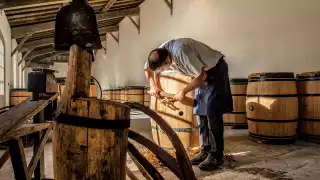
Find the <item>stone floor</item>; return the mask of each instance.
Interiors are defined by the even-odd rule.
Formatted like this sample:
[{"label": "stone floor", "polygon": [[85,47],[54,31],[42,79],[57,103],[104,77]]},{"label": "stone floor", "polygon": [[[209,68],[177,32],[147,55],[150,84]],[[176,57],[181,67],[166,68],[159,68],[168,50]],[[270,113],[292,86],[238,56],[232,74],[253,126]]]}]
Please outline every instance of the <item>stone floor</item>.
[{"label": "stone floor", "polygon": [[[198,179],[209,180],[293,180],[316,180],[320,179],[320,145],[309,143],[302,141],[298,141],[294,144],[288,145],[271,145],[261,144],[248,140],[247,130],[241,130],[225,129],[225,152],[234,156],[236,167],[232,169],[227,162],[218,170],[211,172],[200,171],[195,165],[194,171]],[[143,115],[137,114],[133,114],[131,128],[148,138],[152,139],[149,119]],[[52,159],[51,144],[45,145],[46,177],[53,177],[52,168]],[[8,161],[0,171],[0,180],[10,180],[14,179],[13,173],[10,160]],[[135,174],[140,179],[145,179],[138,170],[134,163],[128,161],[128,166]],[[170,171],[162,171],[164,178],[169,180],[177,179]],[[32,148],[27,148],[26,150],[27,161],[31,160]],[[4,153],[0,150],[0,154]]]}]

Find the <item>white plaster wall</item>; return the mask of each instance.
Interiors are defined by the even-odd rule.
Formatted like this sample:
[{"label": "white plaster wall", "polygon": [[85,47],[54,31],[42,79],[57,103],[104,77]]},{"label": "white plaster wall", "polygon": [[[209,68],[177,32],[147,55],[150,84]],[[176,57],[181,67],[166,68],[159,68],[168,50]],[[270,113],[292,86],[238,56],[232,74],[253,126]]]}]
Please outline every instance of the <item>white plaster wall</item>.
[{"label": "white plaster wall", "polygon": [[184,37],[190,37],[201,41],[218,50],[222,51],[226,56],[231,77],[245,77],[252,72],[271,71],[288,71],[299,72],[319,70],[320,66],[320,0],[314,0],[174,0],[173,16],[170,16],[169,10],[163,0],[147,0],[141,6],[141,31],[139,35],[133,24],[127,19],[120,23],[120,46],[108,35],[107,39],[107,55],[106,59],[100,51],[97,60],[93,66],[93,75],[99,79],[104,89],[112,85],[143,85],[147,83],[144,77],[143,66],[151,49],[155,48],[165,41],[173,38]]},{"label": "white plaster wall", "polygon": [[58,73],[55,73],[55,76],[58,77],[65,77],[67,76],[68,64],[66,63],[54,63],[54,66],[53,64],[52,69],[59,71]]},{"label": "white plaster wall", "polygon": [[11,32],[10,27],[5,14],[3,10],[0,10],[0,35],[4,42],[5,50],[5,96],[0,96],[0,107],[7,105],[9,105],[9,96],[10,88],[12,81],[12,68],[11,53],[12,49],[11,45],[12,41],[11,36]]},{"label": "white plaster wall", "polygon": [[[12,88],[21,88],[19,83],[21,76],[22,71],[21,70],[19,66],[18,68],[18,63],[22,58],[22,53],[18,53],[18,51],[12,58],[12,71],[11,80]],[[12,39],[12,44],[11,42],[12,50],[13,51],[18,45],[15,39]]]}]

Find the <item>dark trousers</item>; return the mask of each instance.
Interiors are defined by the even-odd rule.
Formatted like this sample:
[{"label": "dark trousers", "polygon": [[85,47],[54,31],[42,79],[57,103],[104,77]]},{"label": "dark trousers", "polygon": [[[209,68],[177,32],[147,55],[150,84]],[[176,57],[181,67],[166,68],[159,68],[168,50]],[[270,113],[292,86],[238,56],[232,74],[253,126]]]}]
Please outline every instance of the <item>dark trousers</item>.
[{"label": "dark trousers", "polygon": [[213,115],[202,116],[202,115],[198,116],[198,120],[200,131],[200,136],[201,150],[209,153],[214,156],[218,158],[222,158],[224,156],[223,151],[224,153],[224,137],[223,139],[224,130],[222,114],[221,113],[217,113]]}]

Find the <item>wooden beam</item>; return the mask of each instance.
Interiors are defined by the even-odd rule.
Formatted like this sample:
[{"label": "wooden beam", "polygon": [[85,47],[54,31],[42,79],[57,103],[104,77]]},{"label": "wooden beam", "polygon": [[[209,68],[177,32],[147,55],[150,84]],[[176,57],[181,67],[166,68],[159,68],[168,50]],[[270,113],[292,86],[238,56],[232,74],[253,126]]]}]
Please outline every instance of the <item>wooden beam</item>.
[{"label": "wooden beam", "polygon": [[32,49],[28,50],[23,56],[22,59],[18,62],[18,66],[22,65],[21,64],[28,56],[33,50],[34,49]]},{"label": "wooden beam", "polygon": [[53,46],[52,46],[38,50],[31,51],[33,52],[29,54],[30,59],[31,57],[35,57],[40,55],[49,53],[56,52],[56,51]]},{"label": "wooden beam", "polygon": [[168,6],[170,10],[170,14],[173,15],[173,0],[164,0],[167,5]]},{"label": "wooden beam", "polygon": [[0,158],[0,170],[6,162],[10,157],[10,154],[9,149],[7,149]]},{"label": "wooden beam", "polygon": [[[12,38],[21,38],[25,36],[27,34],[32,32],[37,33],[50,30],[54,30],[55,26],[55,21],[49,21],[51,22],[40,23],[36,23],[38,24],[24,26],[11,28],[11,34]],[[132,8],[121,10],[109,12],[102,13],[96,14],[97,22],[99,26],[99,21],[104,21],[110,19],[128,16],[132,16],[140,14],[138,13],[140,12],[138,7],[136,8]]]},{"label": "wooden beam", "polygon": [[11,140],[8,142],[9,146],[9,150],[15,177],[16,180],[30,180],[30,177],[28,172],[25,154],[22,140],[20,139],[16,140]]},{"label": "wooden beam", "polygon": [[137,29],[138,30],[138,34],[140,34],[140,15],[138,15],[137,18],[137,20],[133,19],[132,16],[129,16],[129,19]]},{"label": "wooden beam", "polygon": [[52,44],[54,43],[54,38],[48,38],[39,40],[33,41],[31,41],[26,43],[21,47],[20,52],[24,52],[30,50],[30,49],[34,49],[38,47],[51,45]]},{"label": "wooden beam", "polygon": [[24,38],[23,38],[19,44],[13,51],[11,54],[12,57],[22,46],[29,38],[30,37],[34,34],[32,33],[27,34]]},{"label": "wooden beam", "polygon": [[111,36],[118,44],[119,46],[119,33],[118,31],[117,36],[115,35],[111,32],[109,33]]},{"label": "wooden beam", "polygon": [[38,6],[49,5],[63,3],[69,2],[72,0],[14,0],[8,0],[3,3],[0,4],[0,8],[6,11],[11,10],[26,8],[30,8]]},{"label": "wooden beam", "polygon": [[36,167],[39,162],[38,161],[40,160],[42,153],[43,155],[44,146],[46,143],[49,137],[52,133],[53,132],[51,128],[49,129],[47,129],[44,135],[41,137],[39,145],[35,148],[34,154],[32,158],[28,167],[28,171],[30,175],[31,174],[35,171]]},{"label": "wooden beam", "polygon": [[[30,49],[34,49],[38,47],[41,47],[50,45],[54,44],[54,38],[48,38],[39,40],[33,41],[31,41],[26,43],[21,47],[20,52],[24,52],[30,50]],[[109,26],[101,28],[99,28],[100,36],[101,34],[100,38],[101,40],[105,39],[105,37],[104,35],[109,32],[117,31],[119,30],[119,26],[117,25],[115,26]]]},{"label": "wooden beam", "polygon": [[113,5],[117,0],[109,0],[107,4],[105,6],[101,11],[102,12],[107,12]]}]

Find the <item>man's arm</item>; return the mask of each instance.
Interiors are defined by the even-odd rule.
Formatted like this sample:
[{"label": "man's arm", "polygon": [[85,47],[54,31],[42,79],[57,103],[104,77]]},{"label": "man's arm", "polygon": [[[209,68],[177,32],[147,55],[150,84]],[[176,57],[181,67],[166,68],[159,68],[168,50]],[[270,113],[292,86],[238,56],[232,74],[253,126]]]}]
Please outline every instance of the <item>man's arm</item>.
[{"label": "man's arm", "polygon": [[185,94],[186,94],[191,91],[197,88],[202,84],[204,83],[207,77],[207,75],[206,71],[202,70],[201,74],[197,77],[193,79],[190,83],[183,88],[182,92]]},{"label": "man's arm", "polygon": [[148,63],[147,61],[145,64],[144,71],[145,71],[145,75],[147,79],[149,82],[151,88],[150,90],[150,94],[155,96],[159,95],[157,94],[162,91],[162,90],[160,86],[160,79],[158,74],[154,75],[154,72],[149,68]]}]

